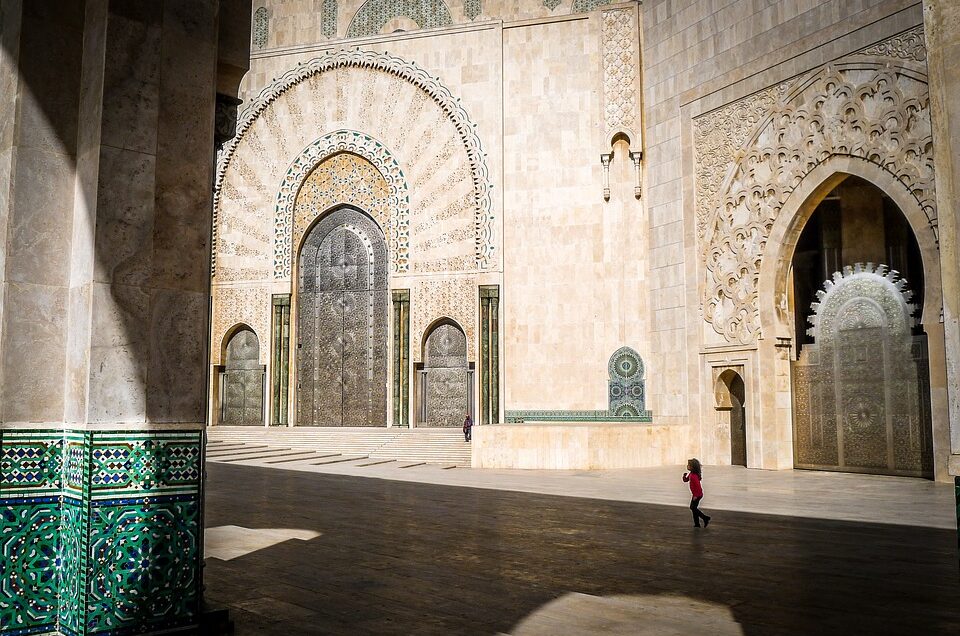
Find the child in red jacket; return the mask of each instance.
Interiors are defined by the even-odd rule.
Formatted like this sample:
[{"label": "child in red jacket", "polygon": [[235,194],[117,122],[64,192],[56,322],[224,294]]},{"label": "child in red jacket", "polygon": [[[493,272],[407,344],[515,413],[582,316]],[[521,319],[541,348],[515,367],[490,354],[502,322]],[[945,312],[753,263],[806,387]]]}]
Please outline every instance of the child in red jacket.
[{"label": "child in red jacket", "polygon": [[707,527],[711,518],[698,509],[699,503],[703,496],[703,492],[701,483],[702,477],[702,466],[698,459],[692,457],[687,464],[687,472],[683,476],[683,481],[688,482],[692,495],[690,506],[692,512],[695,527],[700,527],[700,519],[703,518],[703,527]]}]

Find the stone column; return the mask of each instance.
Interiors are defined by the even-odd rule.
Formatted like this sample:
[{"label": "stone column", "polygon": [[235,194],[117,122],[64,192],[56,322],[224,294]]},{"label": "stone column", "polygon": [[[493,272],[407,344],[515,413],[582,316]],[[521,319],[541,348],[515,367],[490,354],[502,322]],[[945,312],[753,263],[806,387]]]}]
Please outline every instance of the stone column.
[{"label": "stone column", "polygon": [[219,8],[217,0],[77,0],[60,2],[2,2],[0,77],[0,98],[0,176],[9,189],[0,188],[0,226],[10,250],[0,250],[2,276],[0,375],[0,503],[3,561],[13,566],[0,584],[0,598],[17,601],[0,609],[0,631],[54,629],[81,634],[149,632],[196,625],[200,612],[202,428],[204,424],[206,345]]},{"label": "stone column", "polygon": [[960,210],[957,205],[960,200],[960,69],[956,62],[960,53],[960,4],[952,0],[924,0],[924,28],[926,40],[933,132],[943,299],[943,315],[949,409],[951,459],[949,463],[949,472],[955,475],[960,474]]}]

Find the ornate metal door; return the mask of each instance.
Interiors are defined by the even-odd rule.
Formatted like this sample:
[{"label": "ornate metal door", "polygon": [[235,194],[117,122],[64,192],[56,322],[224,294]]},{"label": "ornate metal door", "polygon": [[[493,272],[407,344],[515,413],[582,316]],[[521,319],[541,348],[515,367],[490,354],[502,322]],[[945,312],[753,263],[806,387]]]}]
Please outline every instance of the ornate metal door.
[{"label": "ornate metal door", "polygon": [[320,426],[384,426],[386,422],[387,324],[387,254],[383,233],[374,221],[360,212],[350,208],[340,208],[322,219],[308,234],[300,255],[298,285],[298,340],[297,365],[298,424]]},{"label": "ornate metal door", "polygon": [[466,414],[469,410],[470,377],[467,356],[467,344],[464,332],[455,324],[443,323],[434,328],[427,337],[424,358],[424,373],[422,382],[426,385],[421,387],[421,397],[424,401],[425,411],[425,420],[420,425],[449,427],[462,426]]},{"label": "ornate metal door", "polygon": [[259,362],[259,342],[255,333],[247,329],[242,329],[232,336],[226,347],[225,366],[222,378],[222,404],[221,425],[263,425],[263,394],[264,368]]},{"label": "ornate metal door", "polygon": [[795,463],[798,467],[923,476],[932,475],[932,451],[927,356],[924,336],[911,335],[913,306],[908,304],[911,294],[886,266],[857,265],[837,274],[818,295],[811,332],[816,344],[805,346],[794,368]]}]

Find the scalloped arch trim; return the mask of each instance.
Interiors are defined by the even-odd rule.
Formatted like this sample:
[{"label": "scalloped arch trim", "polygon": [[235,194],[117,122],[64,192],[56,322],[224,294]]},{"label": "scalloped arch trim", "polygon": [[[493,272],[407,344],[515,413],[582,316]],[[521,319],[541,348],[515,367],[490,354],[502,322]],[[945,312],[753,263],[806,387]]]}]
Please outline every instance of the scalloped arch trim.
[{"label": "scalloped arch trim", "polygon": [[388,238],[391,257],[391,267],[395,273],[409,272],[409,198],[407,182],[397,161],[381,142],[367,135],[355,131],[341,130],[326,135],[309,145],[293,162],[286,172],[279,190],[274,219],[274,279],[290,278],[293,248],[293,222],[297,196],[302,183],[318,165],[331,156],[342,152],[353,153],[369,161],[382,175],[390,190],[389,207],[394,213],[390,221],[390,227],[384,229]]},{"label": "scalloped arch trim", "polygon": [[224,178],[234,153],[253,123],[263,113],[288,90],[310,77],[339,68],[364,68],[386,72],[412,83],[426,93],[450,120],[454,125],[467,153],[473,183],[475,256],[478,269],[490,269],[494,255],[494,220],[491,195],[492,185],[486,160],[476,128],[458,99],[437,79],[416,64],[388,54],[357,49],[337,51],[300,64],[273,81],[239,114],[236,136],[222,148],[218,155],[214,199],[214,227],[216,227]]}]

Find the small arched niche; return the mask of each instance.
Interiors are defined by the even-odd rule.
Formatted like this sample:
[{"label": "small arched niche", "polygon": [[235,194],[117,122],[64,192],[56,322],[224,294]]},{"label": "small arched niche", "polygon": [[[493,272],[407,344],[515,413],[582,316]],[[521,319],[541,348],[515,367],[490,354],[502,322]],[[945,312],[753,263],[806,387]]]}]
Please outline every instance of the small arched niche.
[{"label": "small arched niche", "polygon": [[258,426],[263,425],[264,366],[259,363],[260,342],[254,331],[245,325],[239,325],[229,332],[225,342],[223,354],[224,365],[220,375],[220,424],[228,426]]},{"label": "small arched niche", "polygon": [[729,432],[730,452],[730,464],[747,467],[746,415],[746,400],[744,380],[738,370],[732,369],[724,369],[717,378],[715,389],[716,403],[715,407],[722,419],[721,425],[724,436]]},{"label": "small arched niche", "polygon": [[423,343],[423,364],[419,374],[420,378],[418,420],[419,426],[448,427],[461,427],[467,413],[472,414],[472,386],[473,374],[467,355],[467,339],[464,331],[453,319],[443,318],[434,323],[426,332]]}]

